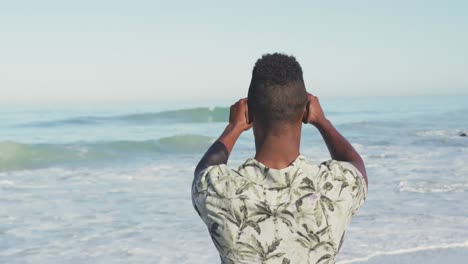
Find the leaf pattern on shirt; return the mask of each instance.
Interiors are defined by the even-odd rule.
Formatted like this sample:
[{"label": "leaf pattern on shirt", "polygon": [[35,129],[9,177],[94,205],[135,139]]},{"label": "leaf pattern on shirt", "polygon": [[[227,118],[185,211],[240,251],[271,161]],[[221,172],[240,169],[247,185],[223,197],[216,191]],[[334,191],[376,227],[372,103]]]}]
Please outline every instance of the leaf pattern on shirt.
[{"label": "leaf pattern on shirt", "polygon": [[349,164],[332,160],[325,162],[318,166],[307,162],[302,155],[285,170],[273,170],[251,159],[235,171],[227,169],[226,165],[218,165],[206,170],[196,177],[192,186],[192,198],[195,209],[207,226],[212,240],[220,255],[222,263],[300,264],[304,263],[325,264],[332,264],[343,242],[346,225],[352,216],[366,198],[367,191],[365,183],[356,168]]}]

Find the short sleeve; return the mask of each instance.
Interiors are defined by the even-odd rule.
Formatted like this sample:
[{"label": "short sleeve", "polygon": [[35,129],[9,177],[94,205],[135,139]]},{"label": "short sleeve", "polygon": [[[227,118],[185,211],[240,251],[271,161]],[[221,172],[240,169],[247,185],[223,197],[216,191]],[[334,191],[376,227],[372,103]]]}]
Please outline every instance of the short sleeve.
[{"label": "short sleeve", "polygon": [[338,188],[337,191],[336,199],[347,205],[349,211],[348,212],[349,215],[354,215],[361,206],[367,197],[367,185],[362,174],[360,172],[354,165],[348,162],[334,160],[330,160],[321,164],[326,167],[329,175],[331,177],[330,181],[333,181]]},{"label": "short sleeve", "polygon": [[192,203],[194,208],[205,223],[207,222],[207,202],[208,196],[217,196],[218,190],[214,187],[218,185],[218,183],[224,179],[229,176],[229,169],[225,164],[216,165],[210,166],[205,169],[195,176],[192,185]]}]

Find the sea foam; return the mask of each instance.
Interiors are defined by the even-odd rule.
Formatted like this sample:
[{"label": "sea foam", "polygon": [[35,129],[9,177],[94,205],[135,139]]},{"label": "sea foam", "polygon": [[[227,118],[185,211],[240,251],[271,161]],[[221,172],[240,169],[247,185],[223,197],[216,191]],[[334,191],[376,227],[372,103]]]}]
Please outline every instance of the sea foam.
[{"label": "sea foam", "polygon": [[377,251],[365,257],[351,259],[349,260],[338,261],[337,264],[342,264],[357,263],[369,261],[371,259],[380,256],[387,256],[398,255],[423,251],[442,249],[457,248],[468,248],[468,240],[463,242],[457,243],[442,244],[434,245],[421,246],[417,247],[403,249],[399,249],[390,251]]}]

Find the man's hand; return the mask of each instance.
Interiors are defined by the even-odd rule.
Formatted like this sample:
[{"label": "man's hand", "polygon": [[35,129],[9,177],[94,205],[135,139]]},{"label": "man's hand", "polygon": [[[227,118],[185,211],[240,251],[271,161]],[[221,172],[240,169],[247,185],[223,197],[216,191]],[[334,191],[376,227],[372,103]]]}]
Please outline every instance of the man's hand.
[{"label": "man's hand", "polygon": [[252,126],[248,119],[247,99],[245,98],[238,101],[230,107],[230,112],[229,123],[218,139],[207,151],[196,167],[195,171],[195,175],[197,175],[210,166],[222,164],[227,164],[229,156],[237,140],[243,131],[250,129]]},{"label": "man's hand", "polygon": [[248,119],[248,113],[247,98],[243,98],[238,101],[230,107],[230,109],[229,124],[236,128],[241,130],[242,131],[249,130],[252,126]]},{"label": "man's hand", "polygon": [[307,95],[307,103],[306,112],[303,118],[303,123],[307,123],[316,126],[326,120],[325,116],[321,107],[319,101],[317,97],[309,93]]}]

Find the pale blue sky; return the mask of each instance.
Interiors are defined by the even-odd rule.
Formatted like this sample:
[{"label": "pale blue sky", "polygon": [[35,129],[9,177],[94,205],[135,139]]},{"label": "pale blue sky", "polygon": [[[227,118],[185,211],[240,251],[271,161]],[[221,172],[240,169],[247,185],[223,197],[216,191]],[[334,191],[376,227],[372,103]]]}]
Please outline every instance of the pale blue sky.
[{"label": "pale blue sky", "polygon": [[170,102],[175,101],[232,100],[246,95],[253,63],[264,53],[277,51],[295,55],[301,64],[308,89],[319,96],[368,96],[438,94],[468,94],[468,5],[466,1],[327,1],[234,1],[163,1],[18,1],[0,2],[0,102],[28,103],[33,102]]}]

